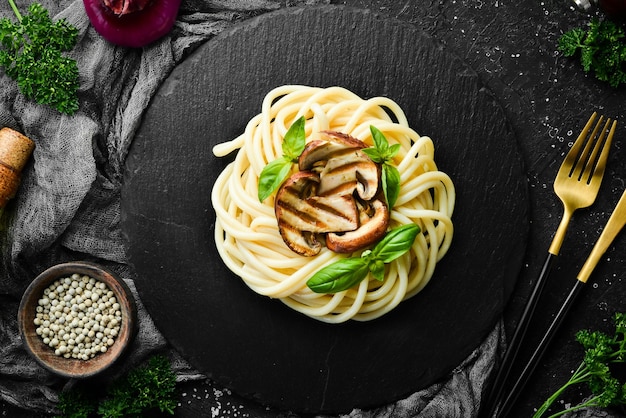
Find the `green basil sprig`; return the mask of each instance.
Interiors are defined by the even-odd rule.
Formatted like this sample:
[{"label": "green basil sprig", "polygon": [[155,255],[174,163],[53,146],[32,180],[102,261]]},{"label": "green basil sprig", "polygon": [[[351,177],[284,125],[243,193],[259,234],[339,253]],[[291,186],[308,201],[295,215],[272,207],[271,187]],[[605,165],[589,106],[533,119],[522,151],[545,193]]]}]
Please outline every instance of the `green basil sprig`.
[{"label": "green basil sprig", "polygon": [[370,273],[379,281],[384,282],[385,264],[389,263],[407,252],[411,247],[420,229],[416,224],[407,224],[391,230],[386,235],[373,249],[364,251],[360,257],[353,257],[342,259],[319,270],[307,281],[307,286],[315,293],[334,293],[349,289],[362,281]]},{"label": "green basil sprig", "polygon": [[376,163],[381,164],[382,168],[382,185],[384,194],[389,208],[392,208],[398,198],[400,190],[400,175],[399,171],[392,163],[392,158],[397,154],[400,149],[400,144],[390,145],[382,132],[374,126],[370,126],[370,130],[374,141],[374,147],[367,148],[362,150]]},{"label": "green basil sprig", "polygon": [[305,147],[306,140],[305,135],[305,118],[301,117],[290,126],[286,133],[282,143],[283,156],[276,159],[267,164],[263,169],[258,180],[258,199],[262,202],[272,194],[283,182],[288,176],[292,168],[292,164],[297,162],[298,158],[303,151]]}]

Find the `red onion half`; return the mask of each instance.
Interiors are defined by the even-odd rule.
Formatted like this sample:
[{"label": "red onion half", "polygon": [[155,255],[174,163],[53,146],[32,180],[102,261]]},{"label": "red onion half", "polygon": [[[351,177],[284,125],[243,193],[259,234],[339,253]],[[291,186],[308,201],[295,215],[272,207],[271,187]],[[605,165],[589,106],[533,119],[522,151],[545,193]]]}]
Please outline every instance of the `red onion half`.
[{"label": "red onion half", "polygon": [[600,0],[600,6],[603,10],[608,15],[614,18],[621,19],[626,18],[626,0]]},{"label": "red onion half", "polygon": [[172,28],[177,16],[181,0],[83,0],[87,15],[97,32],[108,41],[117,45],[136,48],[148,45],[168,33]]}]

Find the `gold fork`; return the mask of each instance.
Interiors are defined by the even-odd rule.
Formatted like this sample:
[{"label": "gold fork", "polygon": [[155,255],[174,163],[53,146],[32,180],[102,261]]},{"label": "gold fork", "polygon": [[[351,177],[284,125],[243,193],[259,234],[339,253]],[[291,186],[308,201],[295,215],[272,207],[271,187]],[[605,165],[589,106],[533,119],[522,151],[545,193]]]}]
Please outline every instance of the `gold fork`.
[{"label": "gold fork", "polygon": [[[508,395],[500,405],[497,416],[507,416],[514,403],[531,376],[566,316],[578,297],[600,259],[626,224],[626,190],[621,197],[596,243],[579,272],[569,293],[562,303],[549,326],[535,347],[533,353],[509,390]],[[543,410],[543,405],[539,410]]]},{"label": "gold fork", "polygon": [[564,213],[549,250],[551,254],[558,255],[568,226],[574,212],[578,209],[590,206],[595,201],[603,177],[608,156],[617,121],[613,122],[610,131],[611,119],[607,119],[604,127],[600,130],[604,116],[600,117],[591,135],[586,136],[597,114],[595,111],[585,126],[563,162],[557,174],[554,184],[555,192],[562,202],[564,207]]},{"label": "gold fork", "polygon": [[562,202],[564,208],[562,218],[548,250],[548,254],[522,313],[517,327],[509,344],[500,368],[492,385],[492,389],[483,410],[489,412],[487,416],[491,417],[502,400],[504,384],[508,378],[531,319],[544,286],[554,258],[558,255],[573,214],[576,210],[590,206],[596,199],[605,170],[611,143],[615,132],[616,122],[608,118],[603,126],[604,117],[600,116],[590,135],[589,133],[598,114],[594,112],[588,121],[562,163],[554,182],[554,191]]}]

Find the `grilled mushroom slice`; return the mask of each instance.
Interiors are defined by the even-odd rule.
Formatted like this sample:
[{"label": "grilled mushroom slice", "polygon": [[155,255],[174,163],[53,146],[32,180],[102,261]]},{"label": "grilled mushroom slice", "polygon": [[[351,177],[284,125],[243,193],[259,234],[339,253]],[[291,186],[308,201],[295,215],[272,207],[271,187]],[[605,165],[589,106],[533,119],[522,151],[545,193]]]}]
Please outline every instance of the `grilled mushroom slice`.
[{"label": "grilled mushroom slice", "polygon": [[355,149],[367,148],[367,145],[358,139],[344,133],[331,131],[324,131],[320,133],[322,139],[315,140],[308,143],[298,159],[299,171],[309,170],[320,165],[324,165],[326,161],[333,157],[340,155],[345,152],[350,152]]},{"label": "grilled mushroom slice", "polygon": [[379,167],[366,154],[359,150],[354,150],[349,154],[345,154],[329,159],[320,173],[320,184],[318,190],[318,195],[349,195],[356,191],[360,198],[364,200],[371,200],[377,194],[380,175]]},{"label": "grilled mushroom slice", "polygon": [[342,196],[338,195],[326,196],[318,196],[314,194],[320,180],[317,174],[309,171],[301,171],[293,175],[282,185],[277,194],[275,204],[275,211],[281,236],[288,247],[293,251],[301,255],[308,256],[316,255],[321,249],[322,244],[317,240],[316,234],[320,233],[350,231],[355,230],[359,224],[359,212],[352,196]]},{"label": "grilled mushroom slice", "polygon": [[380,176],[380,169],[361,149],[368,147],[363,142],[349,135],[337,132],[324,131],[321,140],[312,141],[306,146],[299,159],[299,169],[320,171],[320,182],[318,190],[318,194],[322,196],[333,195],[350,195],[356,190],[360,198],[364,200],[371,200],[377,193]]},{"label": "grilled mushroom slice", "polygon": [[328,233],[326,236],[326,246],[331,250],[338,253],[351,253],[365,248],[373,244],[382,238],[386,233],[389,222],[389,211],[387,206],[380,198],[367,203],[369,206],[368,210],[361,211],[360,224],[359,228],[355,230],[343,233]]}]

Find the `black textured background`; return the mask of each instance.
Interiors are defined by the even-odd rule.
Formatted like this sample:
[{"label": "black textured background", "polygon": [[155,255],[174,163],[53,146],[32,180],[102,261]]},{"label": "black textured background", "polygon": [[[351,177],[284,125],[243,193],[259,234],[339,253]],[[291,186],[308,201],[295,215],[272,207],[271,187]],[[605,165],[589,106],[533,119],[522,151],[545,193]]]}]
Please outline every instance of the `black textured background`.
[{"label": "black textured background", "polygon": [[[552,182],[564,154],[591,112],[596,110],[621,120],[599,199],[593,207],[576,213],[551,279],[545,301],[545,323],[551,318],[552,308],[565,294],[625,187],[624,138],[625,132],[626,96],[624,88],[614,89],[584,74],[577,62],[561,56],[556,47],[559,35],[566,30],[587,24],[591,16],[575,9],[571,0],[524,1],[502,0],[435,0],[413,1],[377,0],[346,0],[333,3],[370,9],[415,25],[433,36],[472,67],[501,103],[519,140],[529,183],[531,211],[530,245],[526,254],[523,271],[505,315],[509,330],[514,326],[520,308],[539,269],[560,218],[561,206],[552,189]],[[584,327],[610,329],[610,317],[614,311],[624,310],[624,278],[626,274],[625,238],[622,234],[613,244],[591,278],[589,285],[570,315],[529,385],[520,398],[513,416],[527,418],[546,396],[562,384],[580,359],[581,351],[573,336],[575,331]],[[258,405],[241,410],[238,398],[232,394],[194,383],[182,386],[180,414],[190,416],[287,416]],[[5,416],[17,416],[13,408],[3,405],[1,411]],[[584,395],[579,391],[573,391],[567,401],[574,402]]]}]

